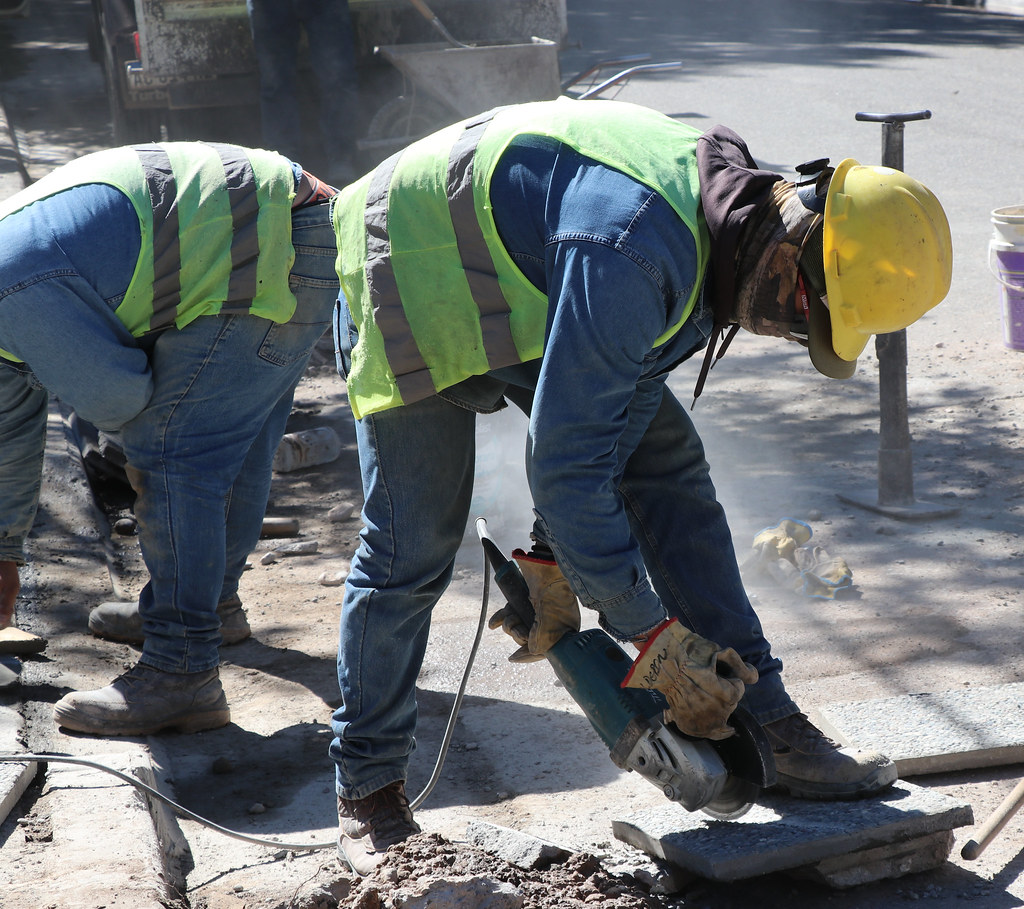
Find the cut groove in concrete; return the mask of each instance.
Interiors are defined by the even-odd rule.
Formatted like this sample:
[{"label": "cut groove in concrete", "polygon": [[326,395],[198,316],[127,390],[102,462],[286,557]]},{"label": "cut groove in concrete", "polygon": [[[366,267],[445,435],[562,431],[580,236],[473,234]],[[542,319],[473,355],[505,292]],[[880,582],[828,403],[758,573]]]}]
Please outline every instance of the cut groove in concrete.
[{"label": "cut groove in concrete", "polygon": [[[138,789],[98,769],[49,761],[44,785],[33,807],[34,815],[52,825],[52,837],[25,844],[12,867],[3,869],[3,906],[18,909],[48,905],[79,909],[103,906],[161,909],[180,896],[166,884],[159,845],[149,812]],[[133,776],[149,761],[142,749],[105,754],[101,763]]]},{"label": "cut groove in concrete", "polygon": [[885,753],[895,762],[901,779],[917,775],[1014,764],[1024,762],[1024,682],[1007,685],[973,688],[937,693],[921,693],[860,702],[830,704],[813,712],[821,728],[836,740]]},{"label": "cut groove in concrete", "polygon": [[[923,849],[934,855],[934,834],[974,823],[970,805],[900,780],[887,792],[874,798],[851,802],[815,802],[766,793],[746,816],[730,821],[718,821],[700,813],[689,813],[674,803],[612,823],[615,836],[650,855],[714,881],[732,881],[810,866],[858,852],[920,839]],[[907,859],[913,870],[921,870],[919,862]],[[843,862],[837,862],[835,870],[843,869]],[[891,871],[900,874],[898,863]]]}]

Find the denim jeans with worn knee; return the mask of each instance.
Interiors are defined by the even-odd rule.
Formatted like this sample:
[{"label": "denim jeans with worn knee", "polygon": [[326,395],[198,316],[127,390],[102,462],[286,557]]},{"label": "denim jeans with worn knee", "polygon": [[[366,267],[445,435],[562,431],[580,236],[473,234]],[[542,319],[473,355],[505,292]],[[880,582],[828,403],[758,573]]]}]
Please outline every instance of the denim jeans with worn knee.
[{"label": "denim jeans with worn knee", "polygon": [[356,423],[365,502],[360,543],[346,581],[340,625],[338,667],[342,704],[331,719],[335,738],[329,751],[337,766],[337,793],[346,798],[363,798],[393,781],[406,779],[408,760],[414,750],[417,714],[416,683],[427,644],[432,610],[450,582],[456,554],[466,529],[473,486],[475,413],[436,396],[412,405],[364,417]]}]

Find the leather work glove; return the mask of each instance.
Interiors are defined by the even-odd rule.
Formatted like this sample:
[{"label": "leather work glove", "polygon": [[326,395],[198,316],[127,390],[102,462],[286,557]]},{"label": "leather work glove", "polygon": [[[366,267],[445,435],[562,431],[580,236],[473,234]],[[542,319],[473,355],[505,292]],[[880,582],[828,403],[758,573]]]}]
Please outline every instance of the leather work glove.
[{"label": "leather work glove", "polygon": [[800,592],[809,597],[824,599],[834,599],[840,591],[853,587],[852,571],[844,559],[832,556],[822,547],[808,545],[812,535],[811,527],[802,521],[786,518],[774,527],[764,529],[755,536],[751,553],[741,570],[760,569],[782,587]]},{"label": "leather work glove", "polygon": [[529,554],[518,548],[511,554],[528,585],[530,601],[535,613],[535,620],[528,630],[513,609],[507,605],[493,615],[488,622],[489,629],[501,628],[521,647],[507,658],[513,663],[528,663],[543,659],[546,652],[566,633],[579,632],[581,625],[581,617],[576,597],[554,560],[537,554],[533,549]]},{"label": "leather work glove", "polygon": [[725,723],[743,696],[746,684],[754,684],[758,679],[757,669],[743,661],[733,648],[725,649],[685,628],[678,620],[673,618],[659,626],[647,641],[622,684],[622,688],[642,688],[658,690],[668,698],[669,706],[666,715],[683,733],[700,738],[723,739],[733,735],[735,731]]}]

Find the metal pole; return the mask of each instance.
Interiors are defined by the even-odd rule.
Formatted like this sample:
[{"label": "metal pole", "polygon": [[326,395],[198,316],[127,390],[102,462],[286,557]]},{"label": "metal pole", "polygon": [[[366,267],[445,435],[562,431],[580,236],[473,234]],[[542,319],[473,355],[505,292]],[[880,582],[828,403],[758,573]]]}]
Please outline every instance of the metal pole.
[{"label": "metal pole", "polygon": [[[945,508],[917,501],[914,494],[912,455],[908,418],[906,330],[876,336],[875,343],[879,367],[879,403],[880,415],[877,498],[874,502],[839,496],[844,501],[896,518],[911,520],[948,516],[958,512],[960,508]],[[878,122],[882,124],[882,165],[902,171],[904,164],[903,145],[905,122],[930,119],[932,111],[920,110],[915,112],[882,114],[860,112],[856,114],[857,121]]]}]

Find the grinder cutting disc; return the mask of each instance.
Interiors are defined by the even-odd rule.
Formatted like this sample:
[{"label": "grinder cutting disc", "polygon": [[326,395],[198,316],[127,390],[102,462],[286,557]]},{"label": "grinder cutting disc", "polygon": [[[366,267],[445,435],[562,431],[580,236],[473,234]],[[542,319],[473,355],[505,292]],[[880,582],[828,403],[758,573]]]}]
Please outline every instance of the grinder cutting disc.
[{"label": "grinder cutting disc", "polygon": [[727,739],[709,741],[722,760],[730,775],[720,794],[700,810],[717,819],[727,820],[741,817],[752,807],[762,789],[774,785],[776,777],[772,748],[762,727],[748,711],[739,706],[727,722],[737,733]]}]

